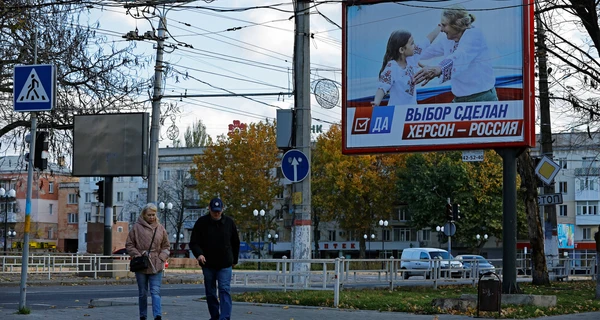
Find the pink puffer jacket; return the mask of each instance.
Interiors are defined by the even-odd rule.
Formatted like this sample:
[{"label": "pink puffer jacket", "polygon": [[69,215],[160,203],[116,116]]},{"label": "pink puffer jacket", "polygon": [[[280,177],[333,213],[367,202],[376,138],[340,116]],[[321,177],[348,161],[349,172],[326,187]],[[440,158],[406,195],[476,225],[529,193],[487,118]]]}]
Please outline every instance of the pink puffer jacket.
[{"label": "pink puffer jacket", "polygon": [[165,262],[168,258],[170,254],[170,244],[166,230],[160,223],[156,222],[151,225],[140,215],[129,234],[126,243],[127,252],[132,258],[135,257],[140,256],[147,251],[150,246],[154,232],[156,229],[156,234],[150,250],[150,265],[148,269],[140,271],[139,272],[146,274],[155,274],[163,270],[165,266]]}]

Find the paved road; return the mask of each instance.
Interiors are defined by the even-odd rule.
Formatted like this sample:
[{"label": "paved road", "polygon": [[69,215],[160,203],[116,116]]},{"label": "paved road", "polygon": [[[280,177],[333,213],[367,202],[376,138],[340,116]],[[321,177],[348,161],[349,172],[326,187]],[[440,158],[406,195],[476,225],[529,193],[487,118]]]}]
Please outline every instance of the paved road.
[{"label": "paved road", "polygon": [[[244,303],[234,303],[232,320],[261,320],[265,319],[282,320],[304,320],[327,319],[362,320],[368,319],[379,320],[395,320],[399,319],[410,320],[464,320],[472,318],[465,316],[443,314],[439,315],[417,315],[405,313],[350,310],[327,308],[293,306],[281,305],[263,305]],[[45,310],[32,312],[29,316],[17,315],[14,309],[0,308],[0,319],[40,319],[49,320],[82,319],[90,320],[121,319],[133,319],[138,317],[137,298],[115,298],[113,299],[98,299],[90,301],[90,307]],[[173,297],[163,300],[163,319],[168,320],[207,319],[208,315],[205,302],[196,298],[184,297]],[[546,320],[596,320],[600,318],[600,312],[548,317],[542,318]]]},{"label": "paved road", "polygon": [[[136,319],[138,315],[137,297],[130,297],[95,298],[88,301],[83,297],[76,303],[70,303],[68,307],[41,306],[40,308],[32,308],[32,313],[27,316],[14,314],[18,308],[19,295],[18,282],[5,277],[0,280],[1,291],[6,293],[0,303],[0,319],[42,319],[46,320],[97,319]],[[266,305],[234,302],[233,320],[256,320],[260,319],[287,320],[341,319],[348,320],[363,320],[367,319],[382,320],[402,319],[411,320],[459,320],[470,319],[470,317],[458,315],[417,315],[405,313],[368,311],[282,305]],[[163,319],[167,320],[208,319],[208,314],[205,302],[199,299],[203,295],[201,291],[197,294],[167,296],[163,297]],[[28,283],[28,303],[33,300],[34,294],[51,295],[54,287],[57,293],[61,291],[56,287],[59,283],[76,286],[83,281],[74,280],[70,283],[65,279],[59,281],[53,280],[33,280]],[[547,317],[543,320],[595,320],[600,319],[600,312]],[[132,279],[85,281],[87,285],[81,288],[90,288],[94,285],[108,284],[118,288],[128,282],[131,287],[135,287]],[[183,276],[179,275],[177,282],[181,284],[183,279],[187,278],[189,282],[200,286],[197,281],[197,275]],[[166,284],[162,287],[171,285]]]}]

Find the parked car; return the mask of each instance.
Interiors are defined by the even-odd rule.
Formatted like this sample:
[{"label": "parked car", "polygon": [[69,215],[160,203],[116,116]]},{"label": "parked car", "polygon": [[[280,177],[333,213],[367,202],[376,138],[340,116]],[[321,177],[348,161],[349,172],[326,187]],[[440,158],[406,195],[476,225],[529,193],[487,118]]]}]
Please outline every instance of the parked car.
[{"label": "parked car", "polygon": [[451,254],[445,250],[437,248],[407,248],[402,251],[401,258],[401,265],[400,267],[403,272],[403,278],[407,279],[411,276],[418,275],[425,276],[428,280],[431,276],[432,269],[434,266],[434,259],[441,259],[440,266],[442,270],[442,275],[448,272],[453,276],[462,276],[463,272],[463,266],[461,262],[454,260]]},{"label": "parked car", "polygon": [[495,266],[482,256],[478,255],[464,254],[466,255],[458,255],[455,259],[462,262],[465,269],[469,269],[478,268],[479,275],[483,274],[487,272],[495,272]]}]

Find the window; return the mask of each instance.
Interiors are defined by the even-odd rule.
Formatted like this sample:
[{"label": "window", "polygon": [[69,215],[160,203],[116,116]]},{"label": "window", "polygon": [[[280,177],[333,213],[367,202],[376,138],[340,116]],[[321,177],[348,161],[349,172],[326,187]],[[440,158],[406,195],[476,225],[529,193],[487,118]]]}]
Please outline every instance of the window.
[{"label": "window", "polygon": [[410,229],[408,228],[394,228],[393,231],[393,240],[396,241],[410,241]]},{"label": "window", "polygon": [[579,182],[579,188],[581,191],[585,190],[589,190],[593,191],[597,189],[596,186],[596,180],[594,179],[584,178],[586,179],[580,179]]},{"label": "window", "polygon": [[123,192],[117,192],[117,200],[118,202],[122,202],[123,200]]},{"label": "window", "polygon": [[184,179],[184,170],[178,170],[176,171],[177,179],[178,180],[180,181]]},{"label": "window", "polygon": [[583,240],[590,240],[592,239],[592,235],[591,228],[589,227],[584,227],[583,229],[582,227],[583,235]]},{"label": "window", "polygon": [[382,237],[384,241],[390,241],[390,238],[391,234],[390,230],[386,229],[384,230],[382,230]]},{"label": "window", "polygon": [[77,202],[77,194],[68,194],[68,204],[76,204]]},{"label": "window", "polygon": [[54,234],[53,229],[51,226],[49,229],[48,227],[48,235],[47,239],[52,239],[54,238]]},{"label": "window", "polygon": [[117,229],[117,231],[118,233],[122,233],[123,231],[123,227],[119,226]]},{"label": "window", "polygon": [[53,213],[53,204],[49,204],[49,214],[52,215]]},{"label": "window", "polygon": [[135,222],[137,218],[137,212],[133,211],[130,212],[130,217],[129,221],[131,222]]},{"label": "window", "polygon": [[88,203],[92,202],[96,200],[96,198],[94,194],[95,193],[85,193],[85,202]]},{"label": "window", "polygon": [[78,223],[78,214],[76,213],[68,213],[68,222],[69,224],[73,224]]},{"label": "window", "polygon": [[168,170],[164,170],[163,173],[163,180],[170,180],[170,171]]},{"label": "window", "polygon": [[576,211],[576,215],[597,215],[598,211],[598,202],[581,201],[576,203],[577,206]]},{"label": "window", "polygon": [[137,198],[137,192],[133,191],[130,191],[129,194],[129,201],[135,201]]},{"label": "window", "polygon": [[122,177],[118,177],[117,180],[117,182],[123,182],[124,180],[124,178]]},{"label": "window", "polygon": [[54,182],[49,182],[49,192],[50,194],[54,193]]},{"label": "window", "polygon": [[566,217],[567,217],[567,205],[559,205],[559,216]]},{"label": "window", "polygon": [[422,240],[425,241],[431,241],[431,230],[422,230]]},{"label": "window", "polygon": [[91,221],[91,212],[86,212],[84,213],[85,217],[85,222],[87,222]]},{"label": "window", "polygon": [[559,182],[558,187],[559,188],[558,192],[563,194],[567,194],[568,191],[567,186],[567,182],[565,181],[563,182]]},{"label": "window", "polygon": [[328,230],[328,241],[336,241],[336,234],[337,234],[336,230]]},{"label": "window", "polygon": [[567,169],[568,167],[567,163],[568,163],[566,159],[558,159],[557,161],[559,165],[559,167],[563,169]]},{"label": "window", "polygon": [[402,207],[398,209],[398,220],[401,221],[408,221],[410,220],[410,216],[409,212],[408,207]]}]

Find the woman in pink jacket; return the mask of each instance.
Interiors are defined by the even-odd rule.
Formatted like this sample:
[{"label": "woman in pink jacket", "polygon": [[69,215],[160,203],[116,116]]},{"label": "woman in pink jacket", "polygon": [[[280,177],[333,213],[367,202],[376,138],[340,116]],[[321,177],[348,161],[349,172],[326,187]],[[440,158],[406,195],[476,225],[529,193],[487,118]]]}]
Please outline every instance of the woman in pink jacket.
[{"label": "woman in pink jacket", "polygon": [[148,288],[152,299],[152,310],[155,320],[161,320],[162,316],[160,291],[164,266],[170,254],[170,244],[167,233],[164,227],[158,222],[156,205],[149,203],[143,208],[140,216],[134,225],[128,236],[126,243],[127,252],[132,258],[148,254],[150,263],[148,268],[135,273],[138,286],[139,300],[139,312],[141,320],[146,320],[147,316],[147,302]]}]

